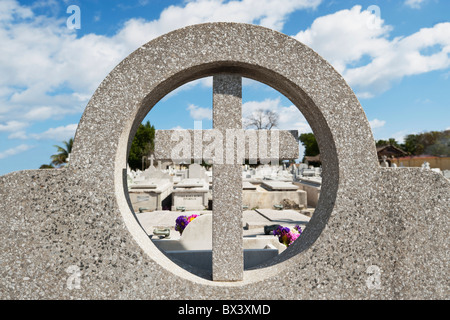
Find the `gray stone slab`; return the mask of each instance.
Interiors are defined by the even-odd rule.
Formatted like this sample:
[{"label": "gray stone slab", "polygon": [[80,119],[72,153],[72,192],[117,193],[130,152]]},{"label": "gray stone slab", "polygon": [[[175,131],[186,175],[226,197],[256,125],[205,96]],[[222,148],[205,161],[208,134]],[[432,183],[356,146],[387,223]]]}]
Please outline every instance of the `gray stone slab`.
[{"label": "gray stone slab", "polygon": [[243,226],[249,229],[262,228],[266,225],[268,225],[272,224],[270,220],[265,217],[254,210],[247,210],[243,212]]},{"label": "gray stone slab", "polygon": [[306,225],[310,221],[310,217],[309,217],[298,212],[293,210],[283,210],[261,209],[254,210],[267,219],[273,224],[287,224],[285,223],[293,224],[297,224]]},{"label": "gray stone slab", "polygon": [[203,188],[207,187],[207,182],[204,180],[192,178],[187,178],[189,179],[184,179],[174,186],[177,190],[178,191],[183,188]]},{"label": "gray stone slab", "polygon": [[136,216],[139,222],[144,229],[148,235],[152,235],[155,227],[167,228],[171,228],[171,238],[177,237],[178,232],[174,232],[175,224],[177,217],[181,215],[185,215],[186,213],[175,212],[171,211],[155,211],[149,212],[137,213]]},{"label": "gray stone slab", "polygon": [[247,181],[243,181],[243,190],[255,190],[257,189],[256,185],[253,184]]},{"label": "gray stone slab", "polygon": [[155,184],[134,184],[136,185],[132,185],[131,184],[130,189],[156,189],[157,187],[157,185]]},{"label": "gray stone slab", "polygon": [[299,189],[299,187],[291,183],[282,181],[266,180],[265,179],[262,183],[262,186],[265,187],[270,190],[277,191],[295,191]]}]

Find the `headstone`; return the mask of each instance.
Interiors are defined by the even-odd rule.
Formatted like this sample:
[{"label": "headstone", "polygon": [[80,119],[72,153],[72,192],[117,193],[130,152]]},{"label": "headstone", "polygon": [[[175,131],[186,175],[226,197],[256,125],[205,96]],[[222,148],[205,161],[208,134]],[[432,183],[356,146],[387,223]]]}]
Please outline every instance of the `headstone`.
[{"label": "headstone", "polygon": [[380,165],[382,167],[389,167],[389,165],[387,161],[385,160],[387,160],[387,156],[383,155],[382,157],[382,161]]},{"label": "headstone", "polygon": [[155,159],[153,154],[151,154],[150,158],[149,156],[150,164],[150,168],[153,168],[154,166],[153,162],[154,162]]},{"label": "headstone", "polygon": [[448,179],[450,179],[450,170],[444,170],[443,173],[444,177]]},{"label": "headstone", "polygon": [[310,207],[317,208],[319,199],[321,192],[322,178],[320,177],[300,177],[297,182],[296,185],[298,185],[301,189],[305,191],[307,195],[307,201],[308,207]]},{"label": "headstone", "polygon": [[188,177],[191,179],[202,179],[206,181],[208,181],[208,177],[206,174],[206,170],[200,165],[196,163],[192,163],[194,164],[189,165],[188,173]]},{"label": "headstone", "polygon": [[314,177],[316,175],[316,171],[314,169],[306,168],[301,170],[301,175],[307,177]]},{"label": "headstone", "polygon": [[422,164],[421,168],[426,170],[430,170],[430,163],[426,161]]},{"label": "headstone", "polygon": [[170,174],[162,172],[162,171],[152,166],[151,166],[142,172],[135,178],[134,182],[138,183],[147,181],[152,180],[168,180],[172,181],[172,176],[170,176]]}]

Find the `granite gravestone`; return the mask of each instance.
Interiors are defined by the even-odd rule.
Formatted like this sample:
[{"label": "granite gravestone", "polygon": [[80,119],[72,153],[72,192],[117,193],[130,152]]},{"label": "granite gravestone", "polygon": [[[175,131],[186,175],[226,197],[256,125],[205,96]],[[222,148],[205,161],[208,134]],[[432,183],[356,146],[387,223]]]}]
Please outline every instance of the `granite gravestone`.
[{"label": "granite gravestone", "polygon": [[[231,23],[213,23],[186,27],[157,38],[139,48],[116,67],[103,81],[89,102],[77,129],[69,167],[61,170],[33,170],[16,172],[0,177],[1,246],[0,258],[3,274],[0,280],[0,298],[5,299],[107,299],[300,299],[448,299],[448,245],[450,201],[450,182],[436,173],[418,168],[381,168],[378,163],[374,139],[365,115],[354,93],[332,66],[312,50],[290,37],[262,27]],[[175,264],[156,248],[137,221],[127,199],[126,180],[126,161],[132,138],[145,116],[160,99],[178,86],[195,79],[224,72],[247,77],[266,83],[287,96],[305,116],[314,132],[321,150],[323,184],[320,199],[314,215],[300,238],[281,254],[258,269],[244,271],[242,281],[212,281],[210,277],[197,275]]]}]

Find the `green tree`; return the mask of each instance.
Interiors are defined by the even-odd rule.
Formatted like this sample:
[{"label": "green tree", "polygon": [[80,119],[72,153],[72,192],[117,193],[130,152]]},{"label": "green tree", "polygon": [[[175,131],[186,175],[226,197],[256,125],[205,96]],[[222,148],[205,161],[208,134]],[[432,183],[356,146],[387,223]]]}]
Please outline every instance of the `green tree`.
[{"label": "green tree", "polygon": [[299,139],[303,145],[305,149],[305,151],[304,155],[307,156],[315,156],[319,154],[320,154],[319,148],[317,142],[313,133],[304,133],[299,136]]},{"label": "green tree", "polygon": [[72,150],[73,142],[73,138],[70,138],[69,141],[63,141],[64,147],[58,146],[59,145],[55,145],[53,146],[57,148],[57,153],[51,156],[51,164],[55,167],[59,167],[63,166],[68,163],[67,162],[68,157]]},{"label": "green tree", "polygon": [[419,136],[415,134],[410,134],[405,137],[405,141],[403,145],[405,151],[411,154],[412,155],[417,155],[421,154],[424,150],[424,146],[419,142]]},{"label": "green tree", "polygon": [[401,148],[401,145],[393,138],[391,138],[387,140],[380,140],[376,141],[376,146],[378,147],[387,146],[389,145]]},{"label": "green tree", "polygon": [[142,156],[148,156],[154,152],[154,147],[155,129],[153,125],[152,126],[148,120],[145,124],[140,124],[131,145],[128,162],[130,169],[134,170],[138,169],[142,169]]},{"label": "green tree", "polygon": [[447,147],[449,147],[450,139],[450,130],[445,131],[435,131],[425,132],[417,134],[410,134],[406,136],[404,146],[403,144],[403,149],[413,155],[418,155],[427,154],[439,156],[448,154]]},{"label": "green tree", "polygon": [[41,165],[39,169],[54,169],[54,166],[51,164],[45,164]]},{"label": "green tree", "polygon": [[425,149],[425,153],[430,155],[437,156],[450,157],[450,139],[443,139],[445,138],[438,140],[435,144],[430,146]]}]

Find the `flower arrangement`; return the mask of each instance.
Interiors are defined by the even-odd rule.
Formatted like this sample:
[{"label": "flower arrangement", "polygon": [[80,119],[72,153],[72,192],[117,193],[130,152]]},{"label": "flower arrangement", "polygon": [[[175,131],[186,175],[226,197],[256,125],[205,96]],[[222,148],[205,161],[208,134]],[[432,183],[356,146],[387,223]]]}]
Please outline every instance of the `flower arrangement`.
[{"label": "flower arrangement", "polygon": [[297,224],[295,227],[291,229],[286,227],[278,226],[273,232],[274,236],[278,236],[279,242],[282,243],[288,247],[301,235],[302,231],[301,227]]},{"label": "flower arrangement", "polygon": [[184,230],[189,223],[197,217],[199,216],[195,214],[193,214],[189,216],[180,216],[176,219],[175,230],[180,232],[180,236]]}]

